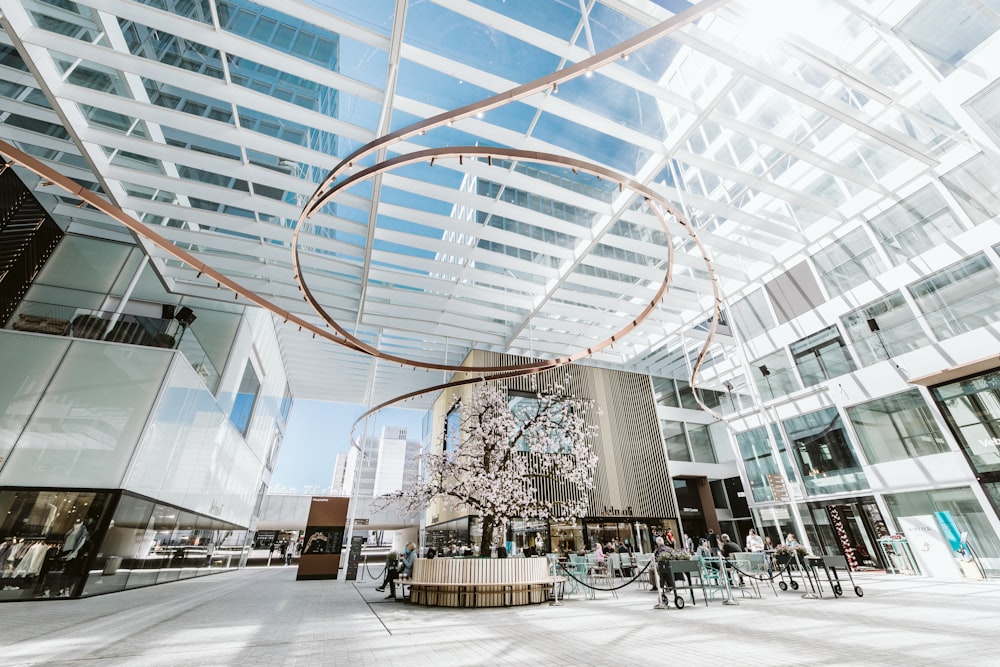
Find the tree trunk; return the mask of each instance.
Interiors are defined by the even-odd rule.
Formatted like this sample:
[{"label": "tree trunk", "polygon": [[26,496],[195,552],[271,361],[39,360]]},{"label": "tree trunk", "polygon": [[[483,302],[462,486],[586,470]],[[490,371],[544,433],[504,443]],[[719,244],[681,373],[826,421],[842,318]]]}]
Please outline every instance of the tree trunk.
[{"label": "tree trunk", "polygon": [[490,556],[493,539],[493,534],[496,523],[494,517],[481,516],[482,526],[482,539],[480,547],[480,555],[484,557],[488,557]]}]

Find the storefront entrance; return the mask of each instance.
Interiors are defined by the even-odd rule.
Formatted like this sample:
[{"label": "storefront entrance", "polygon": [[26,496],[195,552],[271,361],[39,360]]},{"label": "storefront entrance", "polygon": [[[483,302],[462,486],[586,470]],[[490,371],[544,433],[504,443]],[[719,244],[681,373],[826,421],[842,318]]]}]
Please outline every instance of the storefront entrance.
[{"label": "storefront entrance", "polygon": [[889,532],[873,497],[863,497],[851,499],[839,499],[834,503],[823,503],[813,502],[807,504],[808,519],[806,529],[809,541],[817,553],[846,556],[853,567],[872,568],[885,568],[878,542],[879,538],[888,536]]}]

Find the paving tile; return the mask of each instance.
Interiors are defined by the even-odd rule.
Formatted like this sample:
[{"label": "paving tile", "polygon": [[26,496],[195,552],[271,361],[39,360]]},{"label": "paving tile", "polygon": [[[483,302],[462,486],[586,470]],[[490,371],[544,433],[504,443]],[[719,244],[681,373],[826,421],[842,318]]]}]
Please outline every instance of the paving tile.
[{"label": "paving tile", "polygon": [[779,664],[814,665],[995,665],[994,638],[1000,615],[1000,583],[947,581],[879,574],[854,575],[866,594],[859,599],[848,588],[842,598],[802,599],[802,590],[773,593],[766,586],[760,599],[737,598],[738,605],[704,604],[700,595],[683,609],[655,609],[656,595],[633,585],[620,590],[618,599],[602,591],[594,601],[575,596],[562,605],[470,610],[419,607],[385,600],[373,581],[294,581],[294,568],[250,568],[239,571],[81,600],[59,600],[0,604],[0,666],[175,667],[179,664],[259,666],[338,665],[416,666],[601,664],[611,660],[624,666],[681,660],[685,664],[728,659],[747,667]]}]

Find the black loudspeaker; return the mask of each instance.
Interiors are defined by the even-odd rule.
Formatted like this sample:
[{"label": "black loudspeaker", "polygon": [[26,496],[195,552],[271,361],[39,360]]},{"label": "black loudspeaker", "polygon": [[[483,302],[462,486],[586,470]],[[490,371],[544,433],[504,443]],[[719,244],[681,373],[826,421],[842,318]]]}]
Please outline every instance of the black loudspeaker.
[{"label": "black loudspeaker", "polygon": [[875,318],[867,319],[867,323],[871,332],[879,332],[880,328]]},{"label": "black loudspeaker", "polygon": [[170,304],[163,304],[161,318],[167,320],[174,319],[175,313],[175,306]]},{"label": "black loudspeaker", "polygon": [[766,365],[759,366],[759,370],[762,376],[769,376],[770,372]]},{"label": "black loudspeaker", "polygon": [[186,327],[191,325],[197,318],[191,309],[186,306],[182,306],[175,316],[175,319],[182,325]]}]

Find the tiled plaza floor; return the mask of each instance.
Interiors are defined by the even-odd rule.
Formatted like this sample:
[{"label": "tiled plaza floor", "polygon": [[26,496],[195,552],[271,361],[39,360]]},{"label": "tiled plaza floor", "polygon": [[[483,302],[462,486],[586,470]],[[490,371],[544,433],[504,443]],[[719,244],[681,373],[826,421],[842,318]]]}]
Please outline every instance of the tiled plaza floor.
[{"label": "tiled plaza floor", "polygon": [[561,606],[542,605],[504,609],[459,610],[420,607],[389,601],[373,589],[377,582],[295,581],[295,567],[250,569],[81,600],[60,600],[0,604],[0,666],[166,666],[397,665],[451,667],[466,665],[725,665],[731,667],[762,665],[999,665],[1000,583],[951,581],[879,574],[854,575],[866,594],[860,598],[848,589],[842,598],[802,599],[801,591],[772,593],[768,587],[760,600],[737,597],[738,605],[705,604],[670,610],[655,610],[656,596],[632,583],[616,599],[606,592],[589,601],[576,594]]}]

